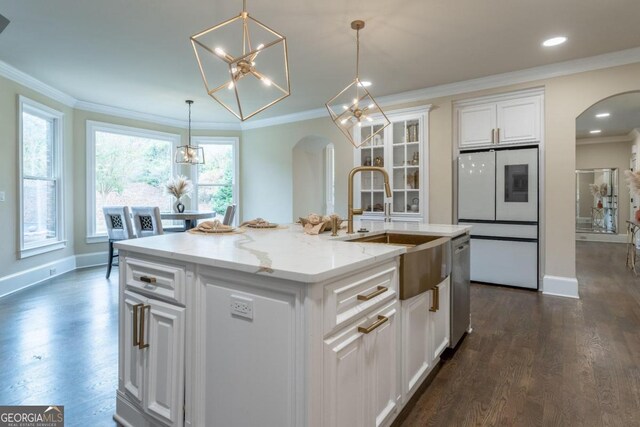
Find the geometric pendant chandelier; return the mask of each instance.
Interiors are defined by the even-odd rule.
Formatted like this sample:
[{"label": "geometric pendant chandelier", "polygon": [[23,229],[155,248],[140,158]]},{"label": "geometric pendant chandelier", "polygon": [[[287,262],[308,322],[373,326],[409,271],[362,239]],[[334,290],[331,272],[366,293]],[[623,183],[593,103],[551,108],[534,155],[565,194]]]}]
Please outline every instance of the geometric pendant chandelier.
[{"label": "geometric pendant chandelier", "polygon": [[182,146],[177,147],[175,155],[175,162],[179,164],[188,164],[192,165],[203,164],[205,163],[203,148],[191,144],[191,106],[194,101],[190,100],[185,101],[189,106],[188,137],[187,144]]},{"label": "geometric pendant chandelier", "polygon": [[243,8],[239,15],[194,35],[190,38],[207,93],[211,97],[242,121],[246,120],[275,104],[290,95],[290,88],[286,37],[273,30],[250,16],[246,9],[246,0],[243,0]]},{"label": "geometric pendant chandelier", "polygon": [[[351,28],[356,30],[356,71],[354,80],[330,100],[325,105],[334,123],[351,143],[357,148],[368,143],[375,136],[383,132],[390,122],[378,104],[359,79],[359,32],[365,25],[364,21],[356,20],[351,23]],[[373,122],[373,114],[381,117],[376,117],[376,126],[369,127],[361,131],[362,126]],[[362,132],[358,143],[355,137],[354,131]]]}]

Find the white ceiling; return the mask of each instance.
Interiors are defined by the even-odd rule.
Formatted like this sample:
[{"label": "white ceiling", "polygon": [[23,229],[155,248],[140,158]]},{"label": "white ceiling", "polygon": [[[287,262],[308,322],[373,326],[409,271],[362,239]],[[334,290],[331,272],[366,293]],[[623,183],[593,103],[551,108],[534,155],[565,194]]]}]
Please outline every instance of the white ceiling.
[{"label": "white ceiling", "polygon": [[[619,95],[608,98],[597,103],[592,106],[578,117],[576,121],[576,139],[626,136],[635,128],[640,128],[640,92],[632,92],[625,94]],[[610,113],[609,117],[601,118],[597,118],[595,114]],[[591,134],[590,130],[600,130],[603,132],[596,134]]]},{"label": "white ceiling", "polygon": [[[255,117],[263,118],[318,108],[353,78],[354,68],[355,34],[348,25],[353,19],[365,19],[366,27],[361,33],[361,78],[374,81],[370,91],[376,97],[621,50],[640,46],[640,32],[635,30],[640,12],[640,0],[538,0],[534,1],[494,0],[370,0],[280,1],[248,0],[248,10],[251,15],[287,36],[289,48],[292,96]],[[0,12],[12,22],[0,36],[0,60],[80,100],[183,120],[186,116],[185,98],[194,99],[193,116],[195,121],[218,122],[237,122],[234,118],[206,95],[189,41],[189,36],[239,13],[242,1],[202,0],[161,1],[143,0],[84,0],[1,0]],[[544,39],[559,34],[570,37],[565,45],[545,50],[539,45]]]}]

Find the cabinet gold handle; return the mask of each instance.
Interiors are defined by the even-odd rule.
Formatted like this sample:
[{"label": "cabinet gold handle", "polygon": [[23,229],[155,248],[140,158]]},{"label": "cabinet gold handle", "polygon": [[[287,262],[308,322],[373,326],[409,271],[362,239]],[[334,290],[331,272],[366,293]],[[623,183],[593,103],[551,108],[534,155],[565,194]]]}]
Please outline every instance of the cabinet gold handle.
[{"label": "cabinet gold handle", "polygon": [[389,318],[382,315],[378,315],[378,320],[368,327],[358,327],[358,332],[362,333],[367,334],[371,332],[389,320]]},{"label": "cabinet gold handle", "polygon": [[140,340],[139,342],[138,329],[138,309],[144,305],[142,304],[135,304],[133,307],[133,320],[132,324],[133,330],[133,346],[139,346]]},{"label": "cabinet gold handle", "polygon": [[491,143],[494,144],[495,142],[495,129],[492,129],[491,134]]},{"label": "cabinet gold handle", "polygon": [[139,349],[149,348],[149,344],[144,342],[145,320],[145,315],[144,310],[148,308],[150,313],[150,305],[142,305],[141,309],[140,330],[140,340],[138,346]]},{"label": "cabinet gold handle", "polygon": [[497,128],[496,131],[496,143],[499,143],[500,141],[500,128]]},{"label": "cabinet gold handle", "polygon": [[140,281],[147,283],[154,284],[156,283],[156,279],[155,277],[141,276],[140,279]]},{"label": "cabinet gold handle", "polygon": [[358,294],[357,299],[361,301],[367,301],[387,291],[388,289],[387,287],[381,286],[377,286],[377,290],[367,295],[359,295]]},{"label": "cabinet gold handle", "polygon": [[439,310],[439,286],[438,288],[437,286],[433,288],[433,300],[431,308],[429,309],[431,312],[435,312]]}]

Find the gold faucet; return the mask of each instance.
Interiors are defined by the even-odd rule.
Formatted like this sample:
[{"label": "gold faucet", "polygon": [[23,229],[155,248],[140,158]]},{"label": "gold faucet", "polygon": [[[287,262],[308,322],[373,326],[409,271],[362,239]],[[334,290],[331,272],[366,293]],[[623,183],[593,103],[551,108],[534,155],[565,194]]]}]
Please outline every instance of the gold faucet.
[{"label": "gold faucet", "polygon": [[367,171],[378,172],[383,173],[386,196],[391,198],[391,190],[389,184],[389,176],[386,170],[382,167],[368,166],[360,166],[352,169],[349,174],[348,181],[348,223],[347,234],[353,234],[353,219],[354,215],[362,215],[364,211],[361,209],[353,209],[353,179],[356,173]]}]

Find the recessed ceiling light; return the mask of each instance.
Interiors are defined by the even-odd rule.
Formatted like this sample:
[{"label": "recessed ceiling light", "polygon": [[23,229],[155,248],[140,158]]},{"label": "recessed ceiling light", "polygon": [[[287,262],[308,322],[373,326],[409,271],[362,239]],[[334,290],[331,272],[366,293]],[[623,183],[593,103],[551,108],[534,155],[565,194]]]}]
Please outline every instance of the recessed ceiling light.
[{"label": "recessed ceiling light", "polygon": [[361,87],[368,87],[372,85],[373,84],[369,81],[361,81],[359,85]]},{"label": "recessed ceiling light", "polygon": [[600,113],[595,115],[596,118],[605,118],[610,116],[610,113],[606,112],[608,113]]},{"label": "recessed ceiling light", "polygon": [[563,36],[557,36],[559,37],[555,37],[545,40],[542,44],[543,46],[548,47],[556,46],[564,43],[567,41],[567,37]]},{"label": "recessed ceiling light", "polygon": [[602,131],[598,129],[596,130],[592,130],[591,129],[590,134],[598,134],[602,132]]}]

